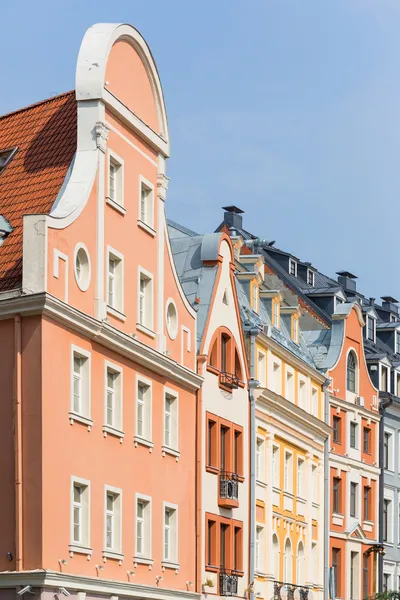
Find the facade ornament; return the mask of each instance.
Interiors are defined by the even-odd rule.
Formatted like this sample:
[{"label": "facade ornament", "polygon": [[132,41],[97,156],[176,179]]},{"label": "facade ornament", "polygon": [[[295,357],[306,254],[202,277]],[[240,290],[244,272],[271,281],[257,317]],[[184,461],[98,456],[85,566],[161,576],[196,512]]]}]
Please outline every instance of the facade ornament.
[{"label": "facade ornament", "polygon": [[169,182],[169,178],[165,175],[162,173],[158,173],[157,176],[157,190],[158,196],[161,200],[165,201],[166,199],[166,194],[168,187]]},{"label": "facade ornament", "polygon": [[106,151],[106,145],[108,138],[109,133],[109,129],[103,122],[99,121],[96,124],[95,128],[96,134],[96,144],[97,148],[101,150],[104,154]]}]

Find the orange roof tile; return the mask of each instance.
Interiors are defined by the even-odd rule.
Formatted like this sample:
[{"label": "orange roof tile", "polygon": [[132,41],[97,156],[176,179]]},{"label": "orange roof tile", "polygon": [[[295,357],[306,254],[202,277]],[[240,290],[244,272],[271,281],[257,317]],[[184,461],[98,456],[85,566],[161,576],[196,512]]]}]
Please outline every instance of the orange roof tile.
[{"label": "orange roof tile", "polygon": [[75,93],[71,91],[9,114],[0,117],[0,152],[18,146],[18,151],[0,175],[0,213],[10,222],[13,230],[0,247],[0,291],[9,290],[21,285],[22,275],[22,218],[24,214],[45,214],[49,212],[62,184],[76,150],[77,138],[76,128],[77,116]]}]

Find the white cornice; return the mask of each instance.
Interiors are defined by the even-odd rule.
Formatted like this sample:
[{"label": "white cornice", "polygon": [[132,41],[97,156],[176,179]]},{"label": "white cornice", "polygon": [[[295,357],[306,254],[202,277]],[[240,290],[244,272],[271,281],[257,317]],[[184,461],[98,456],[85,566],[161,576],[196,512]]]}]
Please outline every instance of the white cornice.
[{"label": "white cornice", "polygon": [[190,390],[199,389],[203,380],[200,376],[166,356],[112,326],[106,321],[102,321],[86,314],[70,306],[48,293],[21,295],[17,298],[4,299],[0,301],[0,319],[5,319],[17,314],[22,316],[26,315],[41,314],[89,338],[127,358],[161,375]]},{"label": "white cornice", "polygon": [[373,478],[375,481],[379,477],[380,471],[379,467],[370,464],[365,462],[360,461],[349,456],[344,456],[331,452],[329,454],[330,466],[333,468],[339,468],[344,471],[347,471],[351,468],[358,471],[367,472],[374,476]]},{"label": "white cornice", "polygon": [[201,596],[193,592],[188,592],[181,590],[166,589],[161,587],[141,585],[133,583],[76,575],[47,570],[34,570],[36,571],[2,572],[0,575],[0,589],[17,587],[30,585],[34,588],[51,588],[51,589],[63,587],[68,590],[83,591],[95,594],[104,594],[114,596],[128,596],[138,598],[160,600],[168,600],[172,598],[180,598],[190,600],[196,600]]},{"label": "white cornice", "polygon": [[372,420],[377,423],[380,421],[380,416],[378,410],[373,411],[369,410],[364,407],[351,403],[330,394],[330,398],[329,401],[331,406],[337,406],[348,412],[352,411],[353,412],[357,411],[363,416]]}]

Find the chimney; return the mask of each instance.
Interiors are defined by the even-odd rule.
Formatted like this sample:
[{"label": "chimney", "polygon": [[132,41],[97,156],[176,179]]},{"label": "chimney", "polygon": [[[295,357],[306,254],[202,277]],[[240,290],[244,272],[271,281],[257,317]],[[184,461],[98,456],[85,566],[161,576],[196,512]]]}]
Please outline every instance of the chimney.
[{"label": "chimney", "polygon": [[371,306],[373,306],[375,303],[375,299],[374,297],[370,297],[369,300]]},{"label": "chimney", "polygon": [[356,292],[356,283],[355,279],[357,279],[357,276],[347,271],[340,271],[335,273],[338,275],[338,281],[340,285],[342,285],[346,292],[350,292],[351,294],[355,294]]},{"label": "chimney", "polygon": [[224,223],[230,228],[238,229],[242,229],[242,214],[245,212],[239,208],[235,206],[225,206],[227,207],[222,207],[224,211]]}]

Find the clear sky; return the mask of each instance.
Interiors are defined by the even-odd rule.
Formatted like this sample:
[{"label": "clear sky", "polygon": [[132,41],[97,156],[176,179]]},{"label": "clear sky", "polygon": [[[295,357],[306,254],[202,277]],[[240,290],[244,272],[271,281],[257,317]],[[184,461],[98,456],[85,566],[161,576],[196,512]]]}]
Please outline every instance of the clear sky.
[{"label": "clear sky", "polygon": [[392,295],[400,300],[399,230],[400,158],[400,0],[61,0],[17,0],[2,2],[0,22],[1,87],[0,114],[73,88],[76,58],[85,28],[98,21],[129,22],[138,28],[149,43],[160,72],[168,110],[171,140],[170,183],[167,204],[167,216],[200,232],[213,231],[222,219],[221,205],[234,204],[245,210],[244,226],[257,235],[275,240],[277,245],[331,275],[344,268],[359,276],[358,287],[366,296]]}]

